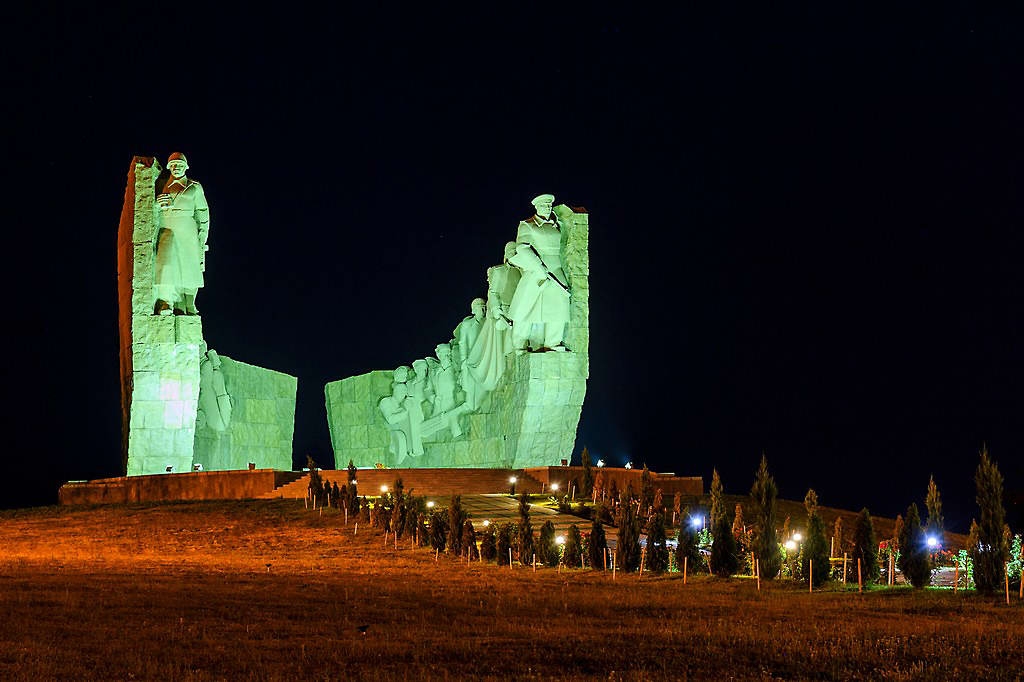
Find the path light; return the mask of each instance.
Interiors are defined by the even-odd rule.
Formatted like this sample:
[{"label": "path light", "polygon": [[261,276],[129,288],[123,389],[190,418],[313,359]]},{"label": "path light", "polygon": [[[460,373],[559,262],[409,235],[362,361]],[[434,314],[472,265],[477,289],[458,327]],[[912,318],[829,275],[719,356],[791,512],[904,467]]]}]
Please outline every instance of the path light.
[{"label": "path light", "polygon": [[934,549],[939,545],[937,538],[934,536],[927,536],[927,545],[930,549]]},{"label": "path light", "polygon": [[549,488],[553,491],[558,491],[559,489],[559,484],[557,483],[551,483]]},{"label": "path light", "polygon": [[627,461],[624,466],[625,469],[632,469],[632,463],[631,461]]},{"label": "path light", "polygon": [[381,485],[380,488],[381,493],[387,493],[388,491],[388,486],[386,485]]},{"label": "path light", "polygon": [[802,541],[802,534],[798,532],[794,532],[792,538],[795,542],[798,542]]},{"label": "path light", "polygon": [[604,467],[605,465],[605,461],[602,459],[598,459],[596,466],[599,467]]},{"label": "path light", "polygon": [[426,506],[429,508],[433,508],[435,504],[434,501],[428,501]]},{"label": "path light", "polygon": [[483,522],[483,526],[486,527],[487,527],[490,525],[490,521],[488,520],[484,520]]},{"label": "path light", "polygon": [[562,546],[565,542],[565,537],[561,535],[560,535],[555,538],[556,545],[557,544]]},{"label": "path light", "polygon": [[787,551],[791,552],[795,550],[797,546],[796,542],[792,540],[788,540],[784,545]]},{"label": "path light", "polygon": [[691,525],[694,529],[700,528],[703,520],[699,517],[693,516],[690,521]]}]

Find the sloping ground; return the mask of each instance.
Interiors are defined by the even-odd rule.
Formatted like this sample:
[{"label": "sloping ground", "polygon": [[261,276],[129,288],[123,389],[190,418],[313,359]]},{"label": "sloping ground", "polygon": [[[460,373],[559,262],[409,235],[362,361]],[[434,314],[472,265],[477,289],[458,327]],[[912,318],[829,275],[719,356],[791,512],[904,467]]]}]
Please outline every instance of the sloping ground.
[{"label": "sloping ground", "polygon": [[714,679],[1019,679],[1024,658],[1024,605],[942,590],[915,592],[905,588],[805,593],[805,586],[766,582],[759,593],[752,580],[660,577],[619,574],[615,579],[603,571],[508,568],[451,559],[405,545],[385,545],[380,534],[345,527],[337,512],[306,510],[301,500],[56,507],[0,513],[0,680],[81,679],[217,680],[222,679]]}]

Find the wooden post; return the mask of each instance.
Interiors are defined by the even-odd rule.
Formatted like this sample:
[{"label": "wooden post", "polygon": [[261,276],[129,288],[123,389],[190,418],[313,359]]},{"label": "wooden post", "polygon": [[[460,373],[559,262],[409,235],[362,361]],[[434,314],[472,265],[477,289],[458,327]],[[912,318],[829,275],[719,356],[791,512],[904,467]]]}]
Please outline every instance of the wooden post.
[{"label": "wooden post", "polygon": [[388,534],[388,530],[386,527],[385,532],[384,540],[384,544],[385,548],[387,546]]},{"label": "wooden post", "polygon": [[830,552],[830,558],[835,556],[835,537],[833,536],[831,537]]},{"label": "wooden post", "polygon": [[347,528],[348,522],[348,517],[347,504],[344,511],[345,519],[345,525]]},{"label": "wooden post", "polygon": [[1010,605],[1009,586],[1008,563],[1004,563],[1005,589],[1006,603],[1008,607]]},{"label": "wooden post", "polygon": [[684,587],[687,583],[688,557],[684,555],[683,577],[684,583]]},{"label": "wooden post", "polygon": [[435,549],[435,562],[438,562],[439,554],[439,549]]},{"label": "wooden post", "polygon": [[612,554],[612,564],[613,580],[615,579],[616,575],[616,563],[615,556],[616,555]]},{"label": "wooden post", "polygon": [[844,552],[843,557],[843,581],[844,587],[847,583],[847,553]]},{"label": "wooden post", "polygon": [[354,529],[354,535],[357,535],[358,531],[358,527],[359,525],[358,520],[355,524]]},{"label": "wooden post", "polygon": [[509,561],[510,571],[512,568],[512,550],[510,547],[508,551],[509,557]]},{"label": "wooden post", "polygon": [[571,490],[571,497],[572,501],[575,501],[575,485],[572,485]]},{"label": "wooden post", "polygon": [[608,571],[608,550],[606,546],[606,550],[603,554],[604,567],[604,571]]},{"label": "wooden post", "polygon": [[761,585],[761,579],[759,571],[759,559],[755,558],[755,571],[757,583],[757,589],[760,593]]},{"label": "wooden post", "polygon": [[534,554],[533,557],[533,571],[536,572],[537,563],[536,562],[536,554]]},{"label": "wooden post", "polygon": [[813,593],[813,556],[809,561],[809,593]]},{"label": "wooden post", "polygon": [[861,563],[861,559],[859,556],[857,560],[858,564],[858,591],[862,593],[863,592],[862,569]]},{"label": "wooden post", "polygon": [[585,569],[584,560],[584,555],[581,551],[580,555],[581,567],[581,569]]},{"label": "wooden post", "polygon": [[646,548],[644,547],[641,552],[641,562],[640,567],[639,578],[642,578],[645,560]]},{"label": "wooden post", "polygon": [[959,578],[959,564],[958,559],[955,564],[955,571],[953,591],[955,595],[957,593]]}]

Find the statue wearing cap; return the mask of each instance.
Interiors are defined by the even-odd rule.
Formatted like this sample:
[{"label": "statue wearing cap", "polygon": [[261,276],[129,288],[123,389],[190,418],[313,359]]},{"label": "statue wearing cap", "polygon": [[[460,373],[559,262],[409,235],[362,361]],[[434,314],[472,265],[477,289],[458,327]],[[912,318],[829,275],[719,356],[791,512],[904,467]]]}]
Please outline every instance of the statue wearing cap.
[{"label": "statue wearing cap", "polygon": [[522,274],[508,309],[508,315],[513,324],[512,333],[513,347],[518,350],[565,350],[563,345],[570,312],[570,291],[561,264],[561,230],[557,215],[552,214],[553,194],[542,194],[532,200],[535,210],[535,215],[519,224],[515,252],[507,261],[520,269]]},{"label": "statue wearing cap", "polygon": [[161,315],[177,314],[198,315],[195,301],[198,291],[204,284],[205,257],[209,228],[209,209],[202,185],[186,177],[188,163],[184,154],[175,151],[167,160],[167,173],[157,180],[158,233],[156,249],[155,286],[156,301],[153,313]]}]

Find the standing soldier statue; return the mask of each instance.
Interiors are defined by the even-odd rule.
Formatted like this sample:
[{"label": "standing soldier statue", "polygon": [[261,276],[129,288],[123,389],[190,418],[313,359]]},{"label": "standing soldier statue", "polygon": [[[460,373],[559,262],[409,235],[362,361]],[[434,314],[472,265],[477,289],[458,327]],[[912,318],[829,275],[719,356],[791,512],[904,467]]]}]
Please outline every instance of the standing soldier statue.
[{"label": "standing soldier statue", "polygon": [[157,182],[158,232],[156,252],[155,285],[156,300],[154,315],[198,315],[195,303],[198,289],[204,285],[205,255],[209,230],[209,209],[202,185],[186,177],[188,162],[183,153],[175,152],[169,156],[167,164],[169,175],[165,182],[163,174]]}]

